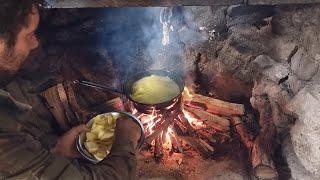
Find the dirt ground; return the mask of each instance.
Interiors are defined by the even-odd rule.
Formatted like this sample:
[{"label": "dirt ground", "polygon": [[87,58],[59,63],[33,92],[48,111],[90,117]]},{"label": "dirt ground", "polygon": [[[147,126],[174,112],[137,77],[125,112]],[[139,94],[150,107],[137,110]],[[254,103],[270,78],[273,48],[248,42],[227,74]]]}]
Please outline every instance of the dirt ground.
[{"label": "dirt ground", "polygon": [[212,180],[210,179],[219,180],[246,180],[250,179],[248,168],[248,163],[244,149],[240,145],[239,143],[232,143],[221,148],[217,151],[225,152],[221,154],[222,153],[217,152],[217,158],[214,154],[212,158],[205,159],[198,153],[192,149],[188,150],[183,153],[176,153],[170,154],[166,151],[163,159],[158,163],[153,157],[153,153],[150,151],[141,151],[138,157],[139,179],[142,180]]}]

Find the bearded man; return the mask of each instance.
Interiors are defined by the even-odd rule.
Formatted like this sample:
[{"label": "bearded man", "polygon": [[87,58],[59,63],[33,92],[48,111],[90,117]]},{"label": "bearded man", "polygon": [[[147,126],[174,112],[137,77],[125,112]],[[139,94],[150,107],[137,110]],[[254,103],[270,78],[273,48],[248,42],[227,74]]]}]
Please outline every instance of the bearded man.
[{"label": "bearded man", "polygon": [[[86,125],[81,125],[73,128],[60,137],[56,135],[49,115],[41,114],[39,109],[45,109],[38,104],[34,106],[36,95],[32,96],[25,93],[10,93],[10,90],[15,89],[15,86],[10,85],[31,51],[38,47],[38,42],[35,32],[39,23],[39,15],[38,8],[39,0],[0,0],[0,179],[91,179],[136,179],[136,160],[135,153],[141,130],[135,123],[130,120],[124,118],[117,121],[115,133],[115,141],[111,151],[107,158],[97,165],[90,164],[80,160],[81,158],[75,148],[75,142],[77,137],[80,133],[88,131]],[[29,103],[31,98],[33,103]]]}]

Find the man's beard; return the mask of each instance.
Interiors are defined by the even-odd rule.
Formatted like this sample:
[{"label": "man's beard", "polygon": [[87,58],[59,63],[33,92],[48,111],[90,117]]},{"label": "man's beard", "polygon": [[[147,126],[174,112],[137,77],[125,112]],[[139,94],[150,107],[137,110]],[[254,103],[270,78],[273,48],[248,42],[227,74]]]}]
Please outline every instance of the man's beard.
[{"label": "man's beard", "polygon": [[19,70],[22,64],[27,57],[26,56],[15,52],[14,49],[15,48],[6,48],[2,54],[0,54],[0,86],[6,85],[8,83],[15,77]]}]

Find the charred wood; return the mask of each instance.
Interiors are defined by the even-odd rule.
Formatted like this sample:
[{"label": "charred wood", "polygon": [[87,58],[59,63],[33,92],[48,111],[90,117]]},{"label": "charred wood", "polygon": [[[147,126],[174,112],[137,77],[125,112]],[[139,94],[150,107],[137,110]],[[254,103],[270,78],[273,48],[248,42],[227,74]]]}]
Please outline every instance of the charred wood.
[{"label": "charred wood", "polygon": [[154,156],[154,157],[159,160],[163,157],[164,153],[163,155],[162,139],[160,135],[156,137],[155,141]]}]

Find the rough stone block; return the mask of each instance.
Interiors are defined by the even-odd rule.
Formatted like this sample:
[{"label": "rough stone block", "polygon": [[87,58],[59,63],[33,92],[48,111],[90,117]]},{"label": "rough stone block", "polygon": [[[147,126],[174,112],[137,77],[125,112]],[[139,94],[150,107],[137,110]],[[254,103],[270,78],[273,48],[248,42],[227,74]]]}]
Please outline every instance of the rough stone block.
[{"label": "rough stone block", "polygon": [[273,15],[274,11],[273,7],[271,6],[267,6],[261,5],[256,6],[240,5],[233,5],[229,7],[227,11],[228,15],[232,17],[246,15],[255,14],[259,13],[259,16],[262,18],[269,17]]},{"label": "rough stone block", "polygon": [[296,43],[286,40],[285,40],[281,38],[277,38],[272,41],[273,52],[274,53],[270,56],[276,60],[276,61],[285,63],[289,61],[288,60],[291,54],[295,51],[296,51]]},{"label": "rough stone block", "polygon": [[262,72],[262,74],[265,78],[275,82],[278,83],[281,79],[286,77],[289,73],[289,66],[288,68],[287,64],[279,63],[272,59],[268,56],[264,55],[259,55],[252,63],[252,67],[255,71],[260,72]]},{"label": "rough stone block", "polygon": [[320,2],[320,0],[248,0],[247,3],[252,5],[265,4],[273,5],[282,4],[300,4],[315,3]]},{"label": "rough stone block", "polygon": [[282,146],[283,148],[283,154],[286,159],[286,160],[291,171],[291,175],[294,180],[313,180],[320,179],[315,177],[308,171],[307,171],[301,163],[296,154],[295,153],[290,137],[288,136],[283,142]]},{"label": "rough stone block", "polygon": [[294,97],[290,103],[285,107],[287,111],[292,113],[298,118],[295,124],[292,128],[290,132],[292,142],[294,151],[300,161],[307,171],[311,172],[315,177],[320,177],[320,141],[319,137],[320,131],[320,123],[319,119],[320,115],[320,85],[316,85],[310,86],[304,88]]},{"label": "rough stone block", "polygon": [[287,82],[289,86],[293,93],[293,94],[297,94],[305,85],[305,81],[302,81],[297,78],[298,77],[293,74],[290,74],[288,78],[288,81]]},{"label": "rough stone block", "polygon": [[184,7],[184,11],[183,9],[185,19],[188,25],[193,28],[199,30],[200,27],[207,27],[213,24],[214,24],[214,19],[213,21],[214,14],[211,7],[209,6],[200,7],[196,6],[192,6],[190,7]]},{"label": "rough stone block", "polygon": [[277,62],[274,66],[264,71],[263,70],[263,75],[267,78],[277,83],[279,83],[281,79],[282,79],[288,76],[289,72],[289,67],[284,64],[278,63]]},{"label": "rough stone block", "polygon": [[305,48],[300,48],[292,58],[291,64],[291,68],[293,72],[299,79],[304,80],[309,80],[317,73],[319,66],[319,64],[312,59],[307,53],[304,49]]}]

